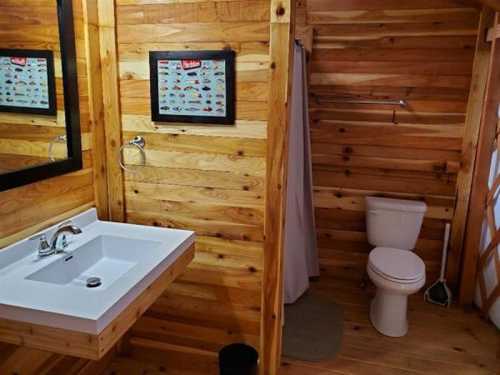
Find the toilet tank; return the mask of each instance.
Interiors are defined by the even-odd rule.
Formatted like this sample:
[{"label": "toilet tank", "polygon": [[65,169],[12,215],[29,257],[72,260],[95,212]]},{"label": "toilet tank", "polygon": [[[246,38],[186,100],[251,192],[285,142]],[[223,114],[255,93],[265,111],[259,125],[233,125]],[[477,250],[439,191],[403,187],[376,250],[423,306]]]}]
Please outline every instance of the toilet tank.
[{"label": "toilet tank", "polygon": [[414,250],[418,238],[427,206],[425,202],[374,197],[366,197],[366,218],[368,242],[372,245],[378,247],[389,247],[404,250]]}]

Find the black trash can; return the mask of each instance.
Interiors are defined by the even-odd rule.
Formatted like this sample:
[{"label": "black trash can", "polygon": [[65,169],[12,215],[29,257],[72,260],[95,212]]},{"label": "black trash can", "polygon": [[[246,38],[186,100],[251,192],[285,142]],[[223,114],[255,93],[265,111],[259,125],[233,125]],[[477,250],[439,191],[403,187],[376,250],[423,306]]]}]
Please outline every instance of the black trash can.
[{"label": "black trash can", "polygon": [[258,352],[251,346],[244,344],[232,344],[225,347],[219,352],[219,361],[220,375],[257,375],[258,371]]}]

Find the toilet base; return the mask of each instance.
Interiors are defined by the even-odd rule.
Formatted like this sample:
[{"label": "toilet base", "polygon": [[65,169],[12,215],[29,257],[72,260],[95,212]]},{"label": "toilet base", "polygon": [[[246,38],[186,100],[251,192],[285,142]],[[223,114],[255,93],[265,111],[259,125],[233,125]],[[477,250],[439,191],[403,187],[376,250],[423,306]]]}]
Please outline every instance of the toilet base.
[{"label": "toilet base", "polygon": [[382,291],[378,288],[375,298],[371,301],[370,318],[372,324],[377,331],[386,336],[395,337],[401,337],[406,335],[408,331],[407,309],[408,301],[408,296],[404,294],[393,294]]}]

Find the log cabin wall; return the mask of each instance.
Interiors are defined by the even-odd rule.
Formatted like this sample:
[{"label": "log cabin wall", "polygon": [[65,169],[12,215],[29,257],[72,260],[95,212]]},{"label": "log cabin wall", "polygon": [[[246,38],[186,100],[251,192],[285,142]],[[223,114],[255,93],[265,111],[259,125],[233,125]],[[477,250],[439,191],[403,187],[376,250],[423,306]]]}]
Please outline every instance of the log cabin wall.
[{"label": "log cabin wall", "polygon": [[[479,11],[472,2],[451,0],[429,1],[390,1],[298,0],[297,29],[313,28],[314,38],[310,67],[310,108],[316,219],[322,271],[327,276],[359,280],[364,276],[368,253],[372,248],[367,242],[365,228],[364,197],[370,195],[425,200],[429,206],[416,250],[426,263],[428,282],[432,282],[438,275],[445,222],[453,219],[457,188],[456,183],[461,164],[464,127],[478,24]],[[409,106],[345,104],[335,101],[352,100],[406,99]]]},{"label": "log cabin wall", "polygon": [[[152,349],[160,349],[162,361],[169,357],[166,352],[174,353],[176,359],[169,363],[170,369],[183,359],[182,353],[189,353],[188,358],[198,354],[214,353],[227,343],[242,341],[258,347],[260,335],[261,291],[264,214],[267,103],[268,99],[270,0],[172,2],[167,0],[148,2],[137,0],[116,0],[116,35],[119,78],[119,95],[123,143],[140,134],[145,137],[147,166],[133,166],[141,162],[133,148],[125,151],[125,161],[133,171],[124,173],[125,207],[125,220],[130,223],[195,230],[198,236],[195,259],[187,271],[152,307],[132,330],[129,342],[134,354],[141,357],[151,356]],[[205,126],[198,124],[153,123],[151,119],[149,81],[149,51],[194,50],[217,50],[228,47],[236,51],[237,90],[236,109],[236,126]],[[208,355],[213,366],[216,357]]]},{"label": "log cabin wall", "polygon": [[[92,151],[92,136],[98,132],[94,122],[89,99],[88,64],[86,31],[88,11],[92,6],[93,0],[73,0],[73,6],[78,66],[78,81],[80,96],[80,111],[83,152],[83,170],[6,191],[0,193],[0,249],[18,240],[93,206],[95,201],[94,171],[98,179],[99,174],[94,167],[99,159]],[[16,0],[1,0],[0,5],[0,45],[15,48],[54,49],[56,58],[60,55],[55,0],[33,0],[20,2]],[[62,375],[89,375],[97,373],[104,362],[91,362],[67,356],[0,343],[0,374],[11,375]],[[63,101],[58,96],[59,120],[33,116],[33,123],[24,122],[26,115],[18,117],[14,115],[0,117],[0,142],[12,144],[12,150],[26,150],[30,156],[46,157],[49,138],[53,137],[63,124]],[[62,78],[55,68],[58,75],[58,89],[62,87]]]}]

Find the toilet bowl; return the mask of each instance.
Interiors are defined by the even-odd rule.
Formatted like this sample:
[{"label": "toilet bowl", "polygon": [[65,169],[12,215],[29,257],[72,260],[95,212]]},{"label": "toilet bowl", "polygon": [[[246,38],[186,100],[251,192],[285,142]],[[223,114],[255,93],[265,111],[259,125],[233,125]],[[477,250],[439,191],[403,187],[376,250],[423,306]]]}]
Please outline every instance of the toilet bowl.
[{"label": "toilet bowl", "polygon": [[386,336],[399,337],[406,335],[408,331],[407,306],[408,296],[417,292],[425,285],[425,266],[422,260],[412,252],[399,249],[387,248],[375,248],[370,254],[367,269],[368,274],[377,289],[376,294],[371,303],[370,312],[370,319],[375,329]]},{"label": "toilet bowl", "polygon": [[408,296],[419,291],[425,285],[425,263],[412,251],[415,246],[427,207],[423,202],[371,197],[366,197],[366,215],[368,240],[375,248],[370,252],[367,267],[367,274],[377,288],[376,294],[371,303],[370,314],[370,319],[375,329],[386,336],[399,337],[406,335],[408,330],[407,307]]}]

